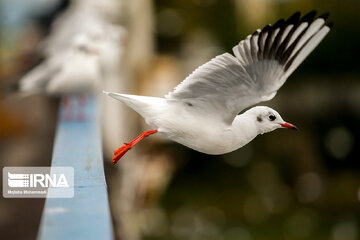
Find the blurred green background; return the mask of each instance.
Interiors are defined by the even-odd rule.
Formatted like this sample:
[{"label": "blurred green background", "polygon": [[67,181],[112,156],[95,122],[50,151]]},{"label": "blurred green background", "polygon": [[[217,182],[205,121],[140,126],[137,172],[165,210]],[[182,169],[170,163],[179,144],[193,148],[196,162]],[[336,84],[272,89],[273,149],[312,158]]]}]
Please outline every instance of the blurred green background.
[{"label": "blurred green background", "polygon": [[[165,69],[169,61],[178,64],[180,80],[184,78],[200,64],[225,51],[231,52],[232,47],[256,29],[275,22],[280,18],[286,18],[297,11],[305,13],[315,9],[319,14],[330,12],[329,22],[334,22],[334,27],[322,42],[297,70],[293,73],[274,99],[261,104],[276,109],[284,119],[296,125],[301,130],[297,133],[281,130],[259,136],[248,145],[232,153],[219,156],[211,156],[199,153],[175,143],[158,143],[151,151],[170,151],[172,169],[175,169],[168,186],[157,193],[148,193],[144,200],[139,226],[144,240],[286,240],[309,239],[314,240],[360,240],[360,67],[359,63],[360,49],[360,2],[356,0],[174,0],[153,0],[154,33],[154,57],[167,56],[162,64]],[[31,54],[25,43],[38,38],[26,28],[31,24],[48,25],[48,18],[40,18],[52,11],[32,12],[24,21],[7,19],[10,15],[25,16],[21,11],[35,5],[29,1],[2,1],[1,62],[1,95],[6,96],[25,68],[38,61],[36,53]],[[22,132],[23,122],[16,118],[8,120],[9,116],[0,107],[0,150],[4,150],[9,142]],[[1,229],[11,237],[11,229],[19,220],[6,223],[6,217],[0,221]],[[41,212],[37,212],[35,223],[27,229],[36,233],[37,222]],[[36,1],[41,7],[53,1]],[[20,38],[27,31],[27,42]],[[48,149],[44,158],[48,158],[51,153]],[[53,139],[51,133],[46,139]],[[6,9],[14,14],[5,13]],[[41,209],[41,201],[37,206]]]}]

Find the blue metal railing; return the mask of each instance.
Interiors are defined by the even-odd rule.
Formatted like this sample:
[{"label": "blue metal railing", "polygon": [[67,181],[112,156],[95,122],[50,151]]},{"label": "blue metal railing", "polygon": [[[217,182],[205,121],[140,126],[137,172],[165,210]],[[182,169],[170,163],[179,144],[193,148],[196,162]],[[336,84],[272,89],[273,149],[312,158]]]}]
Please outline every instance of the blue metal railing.
[{"label": "blue metal railing", "polygon": [[97,118],[97,100],[93,98],[88,100],[87,106],[84,108],[86,119],[83,121],[65,121],[65,109],[63,103],[61,104],[57,130],[52,160],[52,166],[56,167],[63,166],[70,166],[74,168],[74,198],[47,198],[45,204],[39,229],[38,240],[61,239],[87,239],[113,239],[113,234],[106,182],[104,173],[100,127]]}]

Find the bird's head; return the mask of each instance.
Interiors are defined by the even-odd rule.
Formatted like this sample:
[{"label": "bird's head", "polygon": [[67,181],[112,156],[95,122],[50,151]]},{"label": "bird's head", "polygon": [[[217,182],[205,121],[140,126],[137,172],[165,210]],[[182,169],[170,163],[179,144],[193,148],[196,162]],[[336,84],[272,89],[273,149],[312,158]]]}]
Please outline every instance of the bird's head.
[{"label": "bird's head", "polygon": [[298,130],[297,127],[292,124],[289,123],[284,121],[278,112],[271,108],[263,106],[258,106],[249,110],[251,116],[254,120],[259,130],[259,134],[270,132],[278,128],[287,128],[293,130]]},{"label": "bird's head", "polygon": [[88,34],[83,33],[79,33],[73,38],[72,42],[72,46],[74,50],[75,51],[81,53],[92,55],[99,55],[98,49],[96,45],[89,36]]}]

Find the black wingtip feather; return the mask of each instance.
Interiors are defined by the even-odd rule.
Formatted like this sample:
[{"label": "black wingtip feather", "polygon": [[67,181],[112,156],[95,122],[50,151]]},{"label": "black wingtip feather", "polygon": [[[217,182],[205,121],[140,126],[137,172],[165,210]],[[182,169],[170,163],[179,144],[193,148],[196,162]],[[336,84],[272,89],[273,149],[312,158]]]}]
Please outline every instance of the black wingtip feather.
[{"label": "black wingtip feather", "polygon": [[[301,17],[301,13],[297,12],[290,16],[287,20],[281,19],[277,21],[274,25],[267,25],[260,31],[255,31],[252,37],[258,35],[257,43],[251,41],[251,44],[258,44],[257,53],[257,60],[260,61],[264,59],[274,59],[278,61],[281,65],[284,65],[284,69],[285,71],[289,68],[295,57],[300,51],[303,47],[290,59],[297,44],[305,33],[307,28],[302,31],[291,44],[289,47],[288,44],[293,34],[301,23],[308,22],[308,26],[317,19],[321,18],[325,20],[329,17],[329,13],[325,13],[317,17],[317,11],[313,10]],[[294,25],[288,33],[287,31],[285,38],[282,38],[285,31],[289,25]],[[331,21],[331,23],[324,24],[330,28],[334,25]],[[275,32],[275,29],[279,29],[280,30]]]},{"label": "black wingtip feather", "polygon": [[318,12],[314,10],[312,11],[311,11],[305,15],[299,20],[302,22],[312,22],[314,19],[317,13]]},{"label": "black wingtip feather", "polygon": [[285,21],[284,19],[281,19],[277,21],[272,27],[274,29],[281,28],[283,25],[284,27]]},{"label": "black wingtip feather", "polygon": [[267,32],[272,28],[270,24],[269,24],[265,26],[264,27],[261,31],[261,33],[266,33]]},{"label": "black wingtip feather", "polygon": [[268,25],[267,24],[268,28],[266,30],[268,33],[268,35],[267,35],[264,47],[263,55],[263,59],[268,58],[269,58],[269,54],[271,50],[272,44],[271,40],[271,36],[273,33],[274,29],[276,29],[275,27],[276,23],[274,26]]},{"label": "black wingtip feather", "polygon": [[327,27],[332,28],[334,24],[333,22],[329,22],[331,23],[327,23],[326,26],[329,26]]},{"label": "black wingtip feather", "polygon": [[[265,37],[269,37],[264,35],[269,32],[271,30],[271,26],[270,25],[266,25],[261,31],[259,34],[258,43],[259,48],[258,51],[258,56],[257,56],[259,60],[263,60],[264,53],[266,41]],[[262,44],[263,43],[265,44]]]},{"label": "black wingtip feather", "polygon": [[300,18],[301,14],[300,12],[297,12],[295,13],[286,20],[286,23],[287,25],[294,24],[298,23]]}]

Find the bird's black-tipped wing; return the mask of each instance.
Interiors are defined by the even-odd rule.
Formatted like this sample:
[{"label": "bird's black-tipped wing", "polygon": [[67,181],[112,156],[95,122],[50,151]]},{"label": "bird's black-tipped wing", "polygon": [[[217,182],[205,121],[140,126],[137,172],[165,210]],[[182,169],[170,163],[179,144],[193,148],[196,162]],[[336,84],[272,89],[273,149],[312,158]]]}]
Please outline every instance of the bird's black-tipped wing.
[{"label": "bird's black-tipped wing", "polygon": [[229,53],[225,53],[216,57],[198,68],[176,87],[174,91],[165,96],[169,99],[178,99],[209,112],[230,124],[238,113],[244,109],[254,104],[264,101],[272,99],[275,95],[277,91],[284,83],[289,76],[320,42],[330,30],[330,25],[325,23],[328,15],[327,13],[315,18],[317,12],[313,11],[301,17],[299,11],[286,20],[281,19],[274,24],[265,26],[262,30],[258,30],[234,47],[233,50],[235,57]]}]

